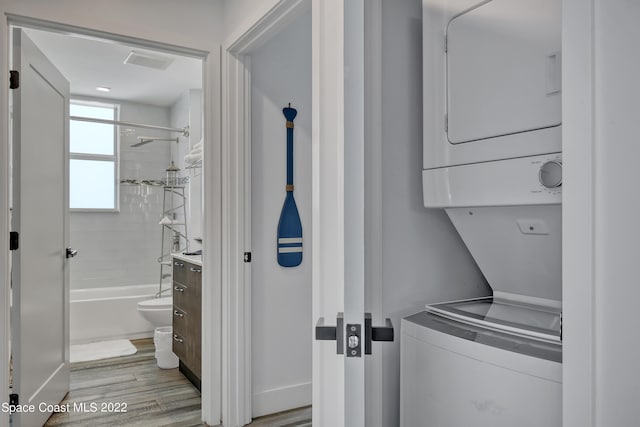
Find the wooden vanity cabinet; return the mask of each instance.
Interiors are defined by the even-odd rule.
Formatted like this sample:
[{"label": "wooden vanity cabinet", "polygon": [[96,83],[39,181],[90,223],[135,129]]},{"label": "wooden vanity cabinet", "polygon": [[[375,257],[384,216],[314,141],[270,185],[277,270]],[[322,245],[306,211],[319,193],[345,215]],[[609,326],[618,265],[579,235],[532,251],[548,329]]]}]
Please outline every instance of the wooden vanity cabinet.
[{"label": "wooden vanity cabinet", "polygon": [[179,370],[200,390],[201,366],[201,306],[202,266],[179,258],[173,257],[173,351],[180,360]]}]

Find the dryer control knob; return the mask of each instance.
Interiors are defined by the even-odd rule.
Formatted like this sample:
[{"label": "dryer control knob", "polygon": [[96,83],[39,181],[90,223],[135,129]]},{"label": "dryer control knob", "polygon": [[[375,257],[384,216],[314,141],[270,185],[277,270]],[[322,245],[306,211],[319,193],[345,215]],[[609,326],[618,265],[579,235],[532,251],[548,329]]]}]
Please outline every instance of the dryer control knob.
[{"label": "dryer control knob", "polygon": [[553,160],[545,162],[540,168],[539,171],[539,180],[542,185],[547,188],[556,188],[562,186],[562,162],[558,160]]}]

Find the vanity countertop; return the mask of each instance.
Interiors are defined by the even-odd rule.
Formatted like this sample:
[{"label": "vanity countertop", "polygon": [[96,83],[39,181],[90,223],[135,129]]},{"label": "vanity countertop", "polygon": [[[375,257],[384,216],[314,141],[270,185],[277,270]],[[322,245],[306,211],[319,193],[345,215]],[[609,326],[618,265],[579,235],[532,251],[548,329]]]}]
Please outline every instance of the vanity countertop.
[{"label": "vanity countertop", "polygon": [[202,266],[202,255],[185,255],[181,253],[172,253],[172,257],[176,259],[178,259],[192,263],[197,265]]}]

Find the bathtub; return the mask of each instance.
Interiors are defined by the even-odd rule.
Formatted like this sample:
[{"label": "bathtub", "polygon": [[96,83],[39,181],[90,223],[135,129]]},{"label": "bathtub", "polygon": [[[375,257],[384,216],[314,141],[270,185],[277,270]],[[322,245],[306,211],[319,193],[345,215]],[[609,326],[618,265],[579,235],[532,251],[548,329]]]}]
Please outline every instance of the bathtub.
[{"label": "bathtub", "polygon": [[140,338],[153,337],[154,326],[145,320],[137,311],[137,303],[143,300],[153,298],[158,290],[158,284],[150,284],[142,285],[97,288],[91,289],[71,289],[70,294],[70,338],[71,344],[85,343],[95,341],[123,338],[135,339]]}]

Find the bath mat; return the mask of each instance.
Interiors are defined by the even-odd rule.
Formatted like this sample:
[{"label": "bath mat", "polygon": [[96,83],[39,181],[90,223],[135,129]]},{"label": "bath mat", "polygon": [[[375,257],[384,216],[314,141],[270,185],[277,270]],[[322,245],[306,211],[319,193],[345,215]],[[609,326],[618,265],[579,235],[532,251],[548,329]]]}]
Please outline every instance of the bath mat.
[{"label": "bath mat", "polygon": [[136,347],[128,340],[124,339],[103,341],[85,344],[70,345],[70,361],[71,363],[97,360],[135,354],[137,351]]}]

